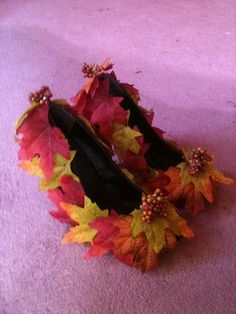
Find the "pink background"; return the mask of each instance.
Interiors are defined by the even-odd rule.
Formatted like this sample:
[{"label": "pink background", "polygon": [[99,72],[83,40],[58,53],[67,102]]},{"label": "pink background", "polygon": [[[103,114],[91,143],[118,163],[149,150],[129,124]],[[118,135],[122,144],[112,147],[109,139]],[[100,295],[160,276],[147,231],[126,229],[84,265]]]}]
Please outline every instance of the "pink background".
[{"label": "pink background", "polygon": [[107,56],[112,57],[117,75],[121,80],[133,83],[140,89],[143,104],[148,108],[153,107],[156,113],[156,124],[167,131],[167,135],[182,144],[207,147],[215,156],[217,164],[225,173],[236,177],[235,164],[236,147],[235,143],[236,95],[235,83],[236,19],[236,2],[232,0],[173,0],[165,1],[151,0],[57,1],[36,0],[32,1],[0,0],[0,92],[1,102],[0,123],[0,312],[9,314],[42,313],[64,314],[71,313],[126,313],[235,313],[236,305],[235,280],[235,186],[219,187],[216,204],[208,207],[206,212],[199,215],[191,224],[198,236],[192,241],[182,241],[173,253],[161,257],[161,265],[155,272],[144,274],[119,263],[109,256],[99,260],[94,259],[87,262],[82,259],[86,249],[80,246],[61,246],[60,241],[67,227],[53,220],[46,212],[53,207],[46,194],[37,192],[36,179],[28,176],[17,168],[17,145],[14,141],[14,126],[17,119],[26,107],[28,92],[46,83],[51,87],[55,97],[69,98],[84,84],[79,70],[83,61],[100,63]]}]

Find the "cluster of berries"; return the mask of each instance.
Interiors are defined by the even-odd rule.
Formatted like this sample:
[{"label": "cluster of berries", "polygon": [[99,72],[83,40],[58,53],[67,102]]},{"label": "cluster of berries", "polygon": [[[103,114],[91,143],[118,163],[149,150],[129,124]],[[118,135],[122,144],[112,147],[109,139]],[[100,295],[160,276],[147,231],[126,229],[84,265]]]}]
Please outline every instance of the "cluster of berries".
[{"label": "cluster of berries", "polygon": [[142,200],[142,205],[141,203],[140,208],[142,211],[142,220],[147,223],[151,223],[152,218],[160,216],[166,216],[166,212],[165,210],[168,200],[167,193],[163,190],[159,188],[157,189],[156,189],[154,193],[143,197]]},{"label": "cluster of berries", "polygon": [[91,78],[96,76],[102,69],[98,64],[90,64],[84,63],[82,67],[82,75],[85,77]]},{"label": "cluster of berries", "polygon": [[35,102],[42,104],[49,104],[50,100],[50,99],[52,96],[52,94],[48,86],[43,86],[37,91],[35,91],[30,93],[28,98],[30,103]]},{"label": "cluster of berries", "polygon": [[207,150],[205,150],[199,147],[200,148],[192,149],[189,155],[188,161],[189,165],[189,174],[193,176],[195,176],[201,172],[204,171],[207,164],[207,163],[212,161],[212,156],[211,156],[207,154]]}]

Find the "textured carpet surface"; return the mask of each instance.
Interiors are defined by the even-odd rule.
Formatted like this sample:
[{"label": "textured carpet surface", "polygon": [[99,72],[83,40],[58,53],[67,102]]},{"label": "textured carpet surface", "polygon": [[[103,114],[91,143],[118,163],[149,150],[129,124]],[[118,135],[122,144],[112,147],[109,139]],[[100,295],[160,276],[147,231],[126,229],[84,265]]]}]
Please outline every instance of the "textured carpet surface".
[{"label": "textured carpet surface", "polygon": [[235,164],[236,146],[235,142],[236,98],[235,80],[236,20],[236,1],[224,0],[115,1],[111,0],[97,1],[56,1],[38,0],[32,1],[0,0],[0,95],[1,99],[0,124],[0,313],[14,314],[121,313],[129,314],[138,313],[236,313],[235,273],[235,186],[218,188],[217,200],[214,206],[210,206],[191,223],[198,237],[192,241],[182,241],[174,252],[162,257],[160,267],[152,273],[144,274],[119,263],[110,256],[98,260],[94,259],[86,262],[82,259],[86,249],[79,246],[60,246],[60,240],[67,227],[53,220],[47,213],[52,206],[45,193],[37,192],[36,179],[29,177],[17,168],[17,145],[14,141],[14,129],[15,121],[26,107],[28,92],[46,83],[52,88],[55,97],[70,98],[83,82],[79,71],[83,61],[100,63],[107,55],[112,57],[117,75],[121,80],[133,83],[140,89],[143,104],[147,107],[153,107],[156,112],[155,124],[167,131],[167,135],[182,144],[207,147],[215,155],[217,164],[225,173],[236,177]]}]

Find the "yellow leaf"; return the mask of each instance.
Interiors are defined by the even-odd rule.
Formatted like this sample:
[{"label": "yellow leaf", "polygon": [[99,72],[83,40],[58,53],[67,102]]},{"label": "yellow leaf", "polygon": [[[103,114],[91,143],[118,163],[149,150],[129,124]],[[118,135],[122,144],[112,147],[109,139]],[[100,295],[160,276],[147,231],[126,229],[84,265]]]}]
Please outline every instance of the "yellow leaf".
[{"label": "yellow leaf", "polygon": [[181,184],[182,188],[184,188],[191,182],[192,182],[195,188],[196,192],[201,192],[204,196],[209,202],[213,202],[212,185],[211,181],[210,180],[209,166],[207,164],[205,171],[201,172],[195,176],[189,174],[189,167],[187,162],[181,162],[177,167],[181,169],[180,175],[181,177]]},{"label": "yellow leaf", "polygon": [[89,242],[91,243],[97,232],[95,229],[93,229],[87,225],[83,226],[83,225],[81,226],[77,226],[70,228],[69,232],[66,233],[62,241],[63,244],[74,243],[80,243],[78,244]]},{"label": "yellow leaf", "polygon": [[213,192],[213,188],[211,180],[212,180],[225,184],[230,184],[234,182],[231,178],[226,177],[220,172],[214,169],[211,163],[207,164],[204,170],[195,176],[189,174],[189,167],[187,162],[181,162],[177,167],[181,169],[180,175],[181,177],[181,186],[183,190],[191,181],[193,183],[196,193],[200,192],[201,193],[202,193],[207,200],[211,203],[214,201]]},{"label": "yellow leaf", "polygon": [[163,216],[155,218],[150,223],[146,223],[142,221],[141,216],[142,214],[140,210],[135,210],[130,214],[133,216],[131,224],[132,232],[133,236],[136,237],[143,232],[146,234],[147,239],[155,252],[158,253],[165,247],[166,243],[165,231],[168,229],[174,233],[175,235],[182,236],[189,238],[194,237],[194,233],[192,231],[188,226],[186,221],[182,217],[178,215],[174,206],[170,202],[166,207],[166,216]]},{"label": "yellow leaf", "polygon": [[166,208],[166,212],[167,216],[165,217],[169,222],[170,226],[170,230],[174,232],[175,234],[179,236],[183,236],[187,238],[191,238],[194,237],[194,233],[193,232],[188,226],[186,220],[185,220],[177,213],[176,209],[173,204],[169,203],[168,203]]},{"label": "yellow leaf", "polygon": [[52,174],[49,180],[45,180],[43,177],[41,181],[40,180],[39,189],[40,190],[47,190],[54,189],[60,186],[60,181],[61,177],[65,175],[69,175],[73,177],[76,180],[78,180],[78,177],[72,173],[71,168],[71,163],[74,158],[76,151],[71,151],[71,155],[69,160],[68,160],[61,155],[57,153],[55,157],[55,166]]},{"label": "yellow leaf", "polygon": [[167,228],[165,231],[165,241],[166,243],[165,248],[170,249],[176,248],[175,247],[177,243],[176,237],[174,233],[169,229]]},{"label": "yellow leaf", "polygon": [[60,203],[61,208],[66,211],[70,218],[77,222],[79,226],[72,227],[68,233],[63,237],[62,243],[81,243],[92,242],[93,239],[97,232],[96,230],[90,227],[89,223],[94,220],[100,217],[107,217],[110,211],[106,210],[102,210],[98,207],[96,203],[91,202],[89,198],[85,196],[84,208],[79,206],[66,203]]},{"label": "yellow leaf", "polygon": [[212,169],[211,174],[212,179],[217,182],[228,185],[233,183],[235,181],[232,178],[224,176],[221,172],[215,169]]},{"label": "yellow leaf", "polygon": [[114,146],[115,151],[117,154],[120,160],[121,160],[125,157],[127,150],[129,150],[136,154],[138,154],[140,149],[140,146],[136,139],[136,137],[142,136],[141,135],[141,133],[137,131],[131,129],[130,127],[122,125],[122,124],[116,122],[113,124],[113,128],[112,143]]},{"label": "yellow leaf", "polygon": [[28,174],[34,176],[39,176],[40,178],[44,178],[44,175],[42,171],[39,167],[40,159],[39,157],[35,157],[31,160],[25,160],[20,163],[19,166],[22,170],[27,171]]},{"label": "yellow leaf", "polygon": [[142,233],[143,232],[145,233],[148,241],[155,252],[156,253],[158,253],[164,248],[165,244],[165,229],[170,227],[168,220],[164,218],[159,218],[153,219],[153,221],[152,222],[148,224],[143,222],[141,218],[141,212],[140,210],[136,210],[131,213],[132,217],[133,216],[131,224],[132,232],[133,236],[136,237]]}]

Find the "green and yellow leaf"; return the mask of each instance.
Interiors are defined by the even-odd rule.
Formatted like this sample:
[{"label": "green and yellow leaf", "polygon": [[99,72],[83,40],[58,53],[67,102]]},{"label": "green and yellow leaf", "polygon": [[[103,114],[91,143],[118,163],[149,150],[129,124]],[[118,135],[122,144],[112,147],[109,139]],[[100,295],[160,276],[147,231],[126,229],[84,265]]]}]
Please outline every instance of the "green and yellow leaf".
[{"label": "green and yellow leaf", "polygon": [[182,236],[189,238],[194,237],[192,230],[188,227],[187,223],[182,217],[178,215],[175,208],[172,204],[168,203],[166,210],[166,216],[158,217],[154,219],[151,223],[147,223],[143,222],[141,218],[142,214],[140,210],[135,210],[130,214],[133,216],[131,224],[132,232],[133,236],[136,237],[143,232],[146,234],[147,239],[154,250],[157,254],[165,247],[166,243],[165,233],[166,229],[171,230],[175,235]]},{"label": "green and yellow leaf", "polygon": [[117,154],[120,160],[123,160],[128,150],[136,154],[138,154],[140,150],[140,146],[137,140],[135,139],[140,136],[141,136],[141,133],[119,123],[115,122],[113,125],[113,128],[112,143],[114,146],[115,151]]},{"label": "green and yellow leaf", "polygon": [[65,158],[60,154],[56,154],[55,159],[55,166],[52,174],[49,180],[42,178],[39,184],[39,190],[47,190],[54,189],[60,186],[60,180],[62,176],[67,175],[71,176],[76,180],[78,180],[78,177],[72,173],[71,168],[71,163],[74,158],[76,151],[71,151],[70,154],[70,158],[69,160]]},{"label": "green and yellow leaf", "polygon": [[224,176],[220,171],[214,169],[212,163],[208,163],[204,171],[195,176],[190,175],[189,172],[188,167],[188,163],[186,162],[181,162],[177,167],[181,169],[180,174],[182,191],[189,183],[193,183],[196,193],[200,192],[201,193],[202,193],[207,200],[211,203],[213,203],[214,199],[213,192],[212,180],[221,183],[225,184],[229,184],[234,183],[232,179]]},{"label": "green and yellow leaf", "polygon": [[35,157],[31,160],[25,160],[20,163],[19,166],[22,170],[26,171],[29,175],[33,176],[37,176],[41,178],[44,178],[44,175],[42,171],[39,166],[40,161],[40,157]]},{"label": "green and yellow leaf", "polygon": [[97,230],[92,228],[89,223],[96,219],[100,217],[107,217],[110,211],[106,210],[102,210],[98,207],[96,203],[91,202],[89,198],[85,196],[84,208],[79,206],[66,203],[62,203],[60,204],[63,210],[68,214],[70,218],[77,222],[80,225],[70,228],[69,233],[66,233],[61,243],[85,243],[89,242],[91,243],[94,237],[97,233]]}]

